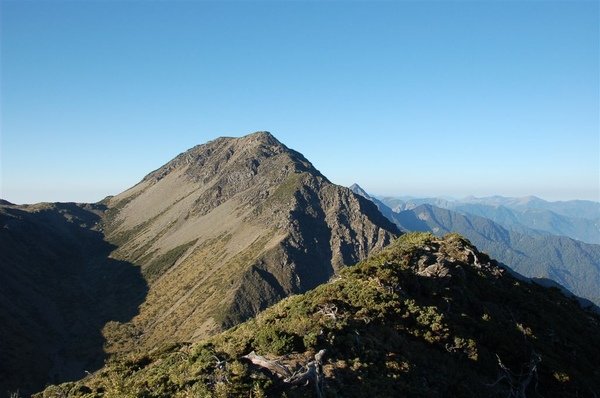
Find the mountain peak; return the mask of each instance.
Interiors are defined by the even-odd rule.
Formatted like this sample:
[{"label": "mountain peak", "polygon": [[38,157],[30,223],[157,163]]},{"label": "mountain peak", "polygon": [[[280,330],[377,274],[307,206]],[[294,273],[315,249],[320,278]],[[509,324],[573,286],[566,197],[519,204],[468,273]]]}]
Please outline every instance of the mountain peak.
[{"label": "mountain peak", "polygon": [[173,172],[186,174],[193,179],[201,179],[205,181],[212,175],[218,175],[224,172],[235,173],[249,173],[255,175],[258,167],[268,160],[270,164],[275,158],[279,159],[278,168],[270,170],[274,173],[280,172],[309,172],[320,177],[324,178],[302,154],[288,148],[269,132],[265,131],[259,131],[240,137],[220,137],[203,144],[195,146],[182,153],[166,164],[144,177],[143,181],[153,181],[157,182]]},{"label": "mountain peak", "polygon": [[248,134],[242,138],[246,137],[247,138],[251,137],[263,140],[275,140],[279,142],[269,131],[256,131],[256,132]]},{"label": "mountain peak", "polygon": [[267,131],[259,131],[239,137],[228,137],[227,139],[231,142],[245,145],[258,146],[262,145],[271,146],[282,147],[287,149],[274,135]]},{"label": "mountain peak", "polygon": [[361,187],[356,183],[353,183],[349,188],[352,192],[365,198],[371,200],[371,198],[369,194]]},{"label": "mountain peak", "polygon": [[[105,221],[105,234],[120,246],[117,253],[141,266],[148,279],[165,298],[155,300],[163,305],[174,305],[169,297],[175,297],[180,293],[168,284],[162,285],[163,269],[154,264],[160,263],[165,267],[177,266],[179,278],[188,278],[186,283],[197,284],[196,293],[204,302],[203,311],[168,333],[178,333],[183,340],[206,335],[211,331],[230,326],[254,314],[259,310],[287,295],[304,291],[326,281],[344,265],[354,264],[374,250],[383,247],[400,231],[378,212],[375,205],[330,182],[300,153],[286,147],[270,133],[262,131],[240,137],[222,137],[192,148],[150,174],[138,185],[108,200],[109,216]],[[228,280],[221,295],[203,297],[207,288]],[[148,332],[148,344],[162,341],[164,331],[157,329],[152,333]],[[195,303],[189,300],[185,305],[191,312],[195,309]],[[224,264],[230,264],[217,271],[213,269]],[[209,277],[199,276],[211,269]],[[179,257],[180,261],[174,264],[172,259]]]}]

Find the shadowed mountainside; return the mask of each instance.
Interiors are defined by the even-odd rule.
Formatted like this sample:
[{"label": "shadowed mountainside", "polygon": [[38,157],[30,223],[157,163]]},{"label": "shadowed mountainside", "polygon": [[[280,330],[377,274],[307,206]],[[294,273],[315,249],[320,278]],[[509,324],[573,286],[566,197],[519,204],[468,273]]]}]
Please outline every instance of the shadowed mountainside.
[{"label": "shadowed mountainside", "polygon": [[40,389],[48,382],[59,382],[81,378],[88,371],[93,371],[103,365],[105,356],[103,348],[105,340],[100,331],[108,321],[128,322],[135,315],[147,292],[147,286],[137,266],[108,257],[114,247],[102,239],[103,235],[95,229],[103,213],[103,206],[60,203],[26,206],[0,204],[0,273],[3,277],[0,293],[0,396],[19,390],[24,395]]}]

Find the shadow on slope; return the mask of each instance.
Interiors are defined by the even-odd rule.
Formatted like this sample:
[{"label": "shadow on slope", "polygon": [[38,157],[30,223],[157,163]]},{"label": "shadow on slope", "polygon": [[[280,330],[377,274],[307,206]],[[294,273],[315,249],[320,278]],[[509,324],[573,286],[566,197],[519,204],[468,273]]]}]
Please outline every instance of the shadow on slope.
[{"label": "shadow on slope", "polygon": [[114,260],[108,256],[116,248],[105,241],[102,233],[95,229],[104,210],[103,206],[66,203],[0,207],[0,273],[2,280],[0,297],[0,397],[18,390],[24,396],[41,389],[48,383],[56,383],[78,379],[102,366],[105,358],[103,328],[108,321],[127,322],[138,313],[138,306],[144,301],[148,288],[139,268],[127,262]]},{"label": "shadow on slope", "polygon": [[[387,248],[355,266],[344,268],[336,279],[305,294],[287,298],[245,323],[197,344],[179,344],[147,352],[134,353],[113,363],[86,380],[48,388],[44,396],[84,397],[94,394],[109,396],[150,396],[164,398],[175,396],[263,396],[314,397],[509,397],[593,397],[598,389],[600,348],[599,317],[584,310],[557,290],[515,280],[493,260],[455,233],[440,239],[430,234],[406,234]],[[295,387],[274,374],[301,373],[319,350],[325,350],[325,360],[318,367],[312,364],[315,374],[322,373],[321,384],[313,377]],[[248,360],[250,351],[277,361],[269,373],[261,363]]]},{"label": "shadow on slope", "polygon": [[[296,197],[298,208],[290,212],[290,217],[294,222],[291,233],[281,244],[265,253],[243,276],[240,289],[236,292],[232,305],[221,315],[220,320],[224,328],[229,328],[254,316],[269,306],[292,294],[303,293],[327,281],[334,273],[332,262],[333,255],[330,244],[332,234],[331,227],[326,223],[324,210],[318,204],[319,200],[314,192],[306,192],[307,198],[298,193]],[[348,264],[356,262],[349,254],[344,259]]]},{"label": "shadow on slope", "polygon": [[581,307],[594,312],[600,315],[600,307],[593,302],[585,298],[577,296],[565,287],[559,283],[554,280],[547,278],[537,278],[528,278],[530,281],[535,283],[544,287],[557,289],[562,292],[565,296],[573,299],[577,301]]}]

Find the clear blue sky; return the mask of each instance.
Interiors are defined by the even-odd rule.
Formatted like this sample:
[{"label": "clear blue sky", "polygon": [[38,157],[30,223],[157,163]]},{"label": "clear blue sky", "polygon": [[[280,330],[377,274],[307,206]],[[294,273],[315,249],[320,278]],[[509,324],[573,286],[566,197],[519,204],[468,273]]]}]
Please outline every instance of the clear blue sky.
[{"label": "clear blue sky", "polygon": [[599,2],[485,2],[173,2],[1,1],[1,197],[18,203],[44,201],[94,201],[121,191],[189,147],[223,135],[238,136],[258,130],[269,130],[288,146],[299,151],[336,184],[348,185],[356,181],[371,193],[386,195],[536,195],[549,199],[600,199],[599,64]]}]

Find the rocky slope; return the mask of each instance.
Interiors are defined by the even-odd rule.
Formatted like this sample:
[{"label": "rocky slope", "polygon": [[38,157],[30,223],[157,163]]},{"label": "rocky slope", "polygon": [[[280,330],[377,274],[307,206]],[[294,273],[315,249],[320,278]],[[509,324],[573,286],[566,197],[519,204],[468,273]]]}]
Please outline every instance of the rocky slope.
[{"label": "rocky slope", "polygon": [[215,397],[237,396],[244,397],[399,397],[595,397],[600,391],[600,317],[584,310],[557,290],[514,279],[508,271],[455,233],[441,239],[429,234],[406,234],[386,249],[353,267],[345,268],[336,279],[305,294],[285,299],[244,324],[196,344],[180,344],[134,353],[113,361],[100,371],[78,382],[49,387],[38,397],[187,397],[192,396]]},{"label": "rocky slope", "polygon": [[[133,347],[147,349],[168,342],[195,341],[243,321],[286,296],[306,291],[328,280],[345,265],[353,264],[389,243],[398,232],[397,227],[380,214],[372,203],[344,188],[332,184],[300,154],[284,146],[269,133],[261,132],[239,138],[221,138],[188,150],[146,177],[131,189],[94,205],[56,204],[28,206],[1,205],[2,271],[8,273],[7,288],[3,286],[0,318],[11,320],[0,328],[1,351],[11,353],[3,363],[0,392],[20,388],[24,391],[41,387],[44,381],[56,382],[73,379],[97,368],[106,354],[127,352]],[[79,349],[80,341],[85,341],[85,349]]]},{"label": "rocky slope", "polygon": [[389,242],[397,230],[371,203],[343,188],[332,184],[300,154],[287,148],[268,133],[260,132],[241,138],[221,138],[191,149],[147,176],[135,187],[105,202],[108,208],[104,224],[106,239],[117,246],[114,257],[139,265],[150,284],[150,291],[133,324],[144,335],[140,342],[152,345],[168,339],[179,341],[197,339],[244,320],[289,294],[303,292],[325,282],[345,264],[353,264]]}]

